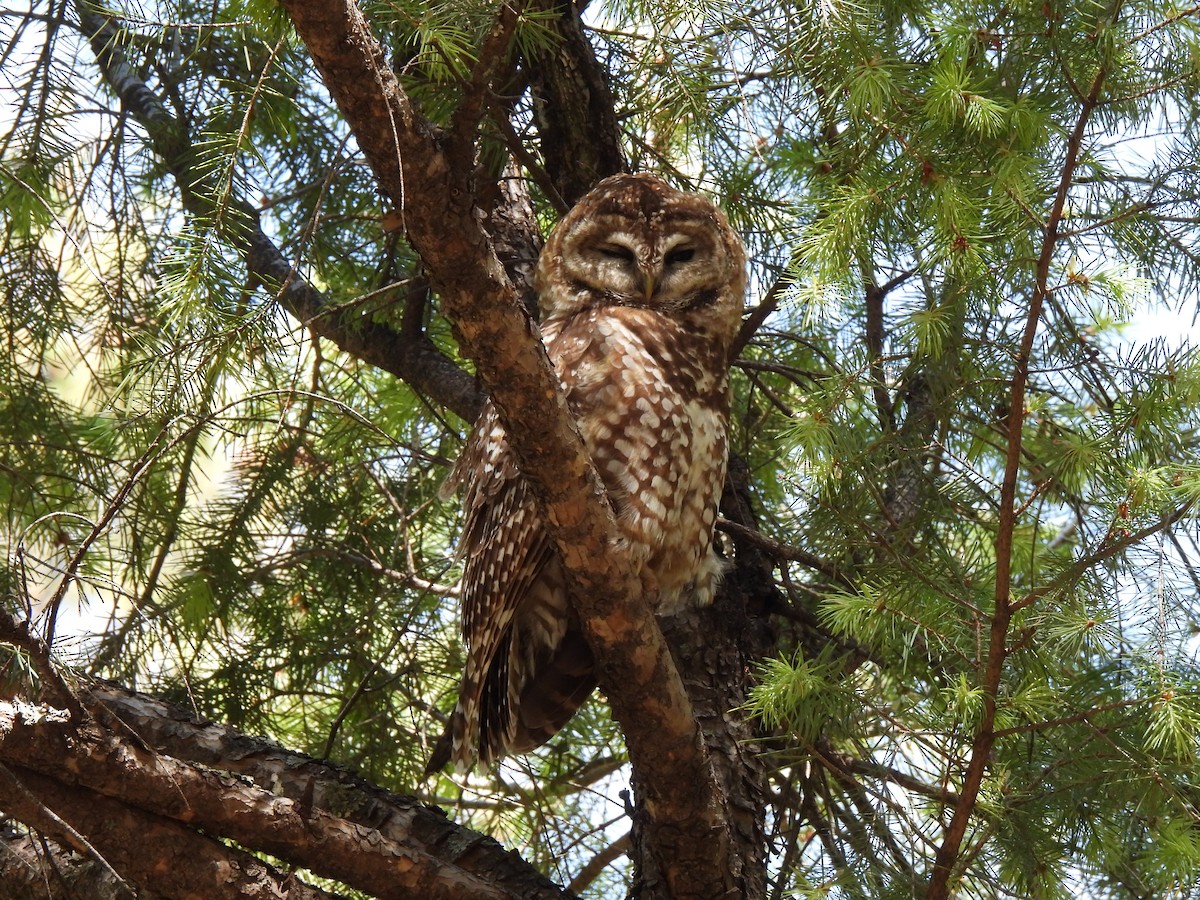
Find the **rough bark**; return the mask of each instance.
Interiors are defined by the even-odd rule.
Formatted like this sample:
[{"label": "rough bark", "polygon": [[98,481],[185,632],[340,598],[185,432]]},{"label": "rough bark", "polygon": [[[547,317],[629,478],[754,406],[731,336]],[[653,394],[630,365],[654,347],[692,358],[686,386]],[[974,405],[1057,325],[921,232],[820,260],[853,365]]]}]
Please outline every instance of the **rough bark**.
[{"label": "rough bark", "polygon": [[578,201],[601,178],[627,170],[612,94],[604,70],[599,64],[585,33],[576,7],[570,3],[561,4],[548,0],[536,0],[531,7],[542,11],[558,13],[550,26],[559,40],[550,47],[540,51],[528,60],[534,106],[543,161],[553,190],[566,209]]},{"label": "rough bark", "polygon": [[[73,719],[61,711],[27,704],[0,703],[0,761],[60,819],[73,825],[113,867],[122,865],[120,843],[108,845],[107,836],[135,847],[144,826],[151,823],[141,857],[156,854],[170,860],[175,848],[197,857],[218,852],[206,842],[213,837],[227,838],[250,850],[265,853],[380,898],[544,898],[570,896],[491,839],[454,825],[437,809],[374,788],[335,767],[190,716],[152,699],[106,687],[83,692],[81,698],[90,715]],[[247,858],[226,855],[213,858],[218,878],[246,877],[269,883],[269,872],[253,869]],[[0,790],[0,808],[41,828],[47,827],[33,815],[39,811],[13,787]],[[137,884],[145,873],[133,869],[120,873]],[[121,807],[132,811],[118,824]],[[93,809],[106,812],[92,821]],[[192,896],[223,896],[202,891]]]},{"label": "rough bark", "polygon": [[[0,824],[0,887],[6,900],[76,900],[82,896],[93,900],[125,900],[128,896],[124,882],[115,877],[103,863],[63,848],[39,834],[28,830],[11,820]],[[140,893],[139,900],[159,900],[159,895],[147,888]]]},{"label": "rough bark", "polygon": [[13,792],[4,800],[7,811],[25,821],[37,821],[40,805],[54,809],[73,830],[69,833],[39,825],[40,833],[54,838],[60,846],[71,846],[81,835],[111,870],[93,860],[69,881],[55,869],[62,865],[71,870],[84,859],[59,851],[54,855],[23,853],[24,866],[10,873],[12,881],[0,873],[0,884],[7,889],[25,881],[34,897],[46,895],[32,893],[48,883],[72,892],[65,896],[97,896],[96,880],[105,885],[108,897],[141,899],[150,896],[189,900],[333,900],[337,895],[306,884],[302,879],[185,826],[96,793],[23,769],[14,769],[0,783]]}]

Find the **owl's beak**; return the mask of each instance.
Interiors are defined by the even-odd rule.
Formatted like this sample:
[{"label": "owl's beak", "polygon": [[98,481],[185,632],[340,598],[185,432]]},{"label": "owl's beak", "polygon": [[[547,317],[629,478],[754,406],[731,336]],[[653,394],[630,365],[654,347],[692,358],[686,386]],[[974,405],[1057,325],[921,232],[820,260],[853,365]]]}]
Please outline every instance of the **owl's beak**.
[{"label": "owl's beak", "polygon": [[657,286],[657,273],[653,271],[643,271],[643,297],[647,302],[652,298]]}]

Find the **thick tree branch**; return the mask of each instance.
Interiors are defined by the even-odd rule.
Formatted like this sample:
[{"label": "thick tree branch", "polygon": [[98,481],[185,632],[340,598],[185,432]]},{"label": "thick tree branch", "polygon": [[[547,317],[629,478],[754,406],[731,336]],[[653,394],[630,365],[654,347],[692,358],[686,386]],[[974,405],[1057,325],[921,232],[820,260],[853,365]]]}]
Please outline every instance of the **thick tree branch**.
[{"label": "thick tree branch", "polygon": [[116,891],[132,898],[136,893],[88,838],[30,792],[25,782],[31,776],[27,773],[21,778],[7,766],[0,764],[0,796],[4,797],[5,812],[17,817],[31,828],[82,855],[99,866],[103,875],[112,882]]},{"label": "thick tree branch", "polygon": [[339,349],[399,378],[416,391],[471,422],[481,409],[483,398],[474,379],[438,350],[422,331],[405,333],[334,308],[327,297],[297,273],[295,267],[257,227],[246,235],[245,249],[248,268],[266,283],[274,286],[276,300],[314,334],[332,341]]},{"label": "thick tree branch", "polygon": [[345,0],[283,3],[386,194],[398,208],[410,241],[423,260],[432,282],[497,406],[522,469],[544,509],[553,538],[570,575],[580,619],[599,664],[599,680],[626,735],[630,757],[644,790],[645,807],[652,823],[651,844],[675,896],[721,896],[732,888],[729,818],[688,699],[655,618],[645,604],[630,601],[640,590],[628,564],[612,551],[613,517],[536,332],[478,220],[474,173],[450,166],[445,140],[416,110],[387,66],[384,53],[356,5]]},{"label": "thick tree branch", "polygon": [[[548,898],[568,895],[492,840],[451,824],[442,814],[415,801],[388,794],[326,764],[212,724],[197,721],[157,701],[102,686],[81,694],[95,721],[80,723],[48,708],[0,702],[0,763],[39,774],[59,786],[52,792],[36,791],[57,814],[96,841],[78,806],[88,806],[92,792],[147,816],[181,825],[199,842],[198,828],[210,836],[231,838],[247,849],[265,852],[380,898]],[[20,818],[21,812],[6,791],[3,808]],[[171,844],[179,832],[167,829],[162,839]]]},{"label": "thick tree branch", "polygon": [[38,818],[38,804],[53,808],[70,822],[71,833],[38,825],[39,831],[61,844],[74,844],[71,834],[83,833],[99,856],[139,890],[114,884],[113,897],[142,897],[147,890],[167,897],[202,896],[211,900],[255,900],[276,900],[282,896],[294,900],[334,900],[336,895],[312,886],[248,854],[168,819],[151,815],[128,805],[49,777],[18,769],[12,777],[20,782],[24,797],[2,785],[6,812],[30,824]]},{"label": "thick tree branch", "polygon": [[[37,832],[26,828],[16,819],[0,820],[0,887],[6,900],[78,900],[81,896],[93,900],[126,900],[129,896],[122,881],[114,879],[106,866],[64,848]],[[146,889],[139,900],[157,900],[157,895]]]}]

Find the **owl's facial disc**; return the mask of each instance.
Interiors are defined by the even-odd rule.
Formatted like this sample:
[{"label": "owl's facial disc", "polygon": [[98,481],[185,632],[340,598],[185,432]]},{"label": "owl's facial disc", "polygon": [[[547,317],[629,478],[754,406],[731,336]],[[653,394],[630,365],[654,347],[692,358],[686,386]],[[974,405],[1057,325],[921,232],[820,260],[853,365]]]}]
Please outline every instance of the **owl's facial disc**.
[{"label": "owl's facial disc", "polygon": [[580,236],[577,254],[567,253],[567,259],[578,258],[581,262],[576,273],[590,287],[601,290],[610,296],[638,304],[664,302],[668,305],[684,293],[708,282],[724,271],[725,257],[705,233],[685,228],[669,233],[659,240],[653,239],[649,229],[639,234],[617,228],[601,231],[601,237],[591,233]]}]

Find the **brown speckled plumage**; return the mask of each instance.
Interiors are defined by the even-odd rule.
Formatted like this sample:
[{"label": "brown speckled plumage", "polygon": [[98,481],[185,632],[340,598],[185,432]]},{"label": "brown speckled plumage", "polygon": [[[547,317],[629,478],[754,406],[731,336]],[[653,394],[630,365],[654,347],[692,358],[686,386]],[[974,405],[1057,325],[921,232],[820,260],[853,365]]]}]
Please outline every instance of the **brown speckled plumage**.
[{"label": "brown speckled plumage", "polygon": [[[616,515],[620,535],[642,583],[644,597],[665,615],[687,602],[709,603],[721,572],[720,560],[713,550],[713,528],[726,465],[729,349],[740,322],[745,284],[743,249],[721,213],[706,198],[677,191],[649,175],[620,175],[604,180],[576,205],[553,232],[540,258],[536,278],[545,344]],[[445,488],[462,487],[466,520],[459,544],[465,566],[461,582],[463,634],[469,650],[458,703],[432,767],[439,768],[448,754],[460,768],[538,746],[562,728],[596,686],[592,660],[566,596],[563,570],[513,458],[494,407],[486,405]]]}]

